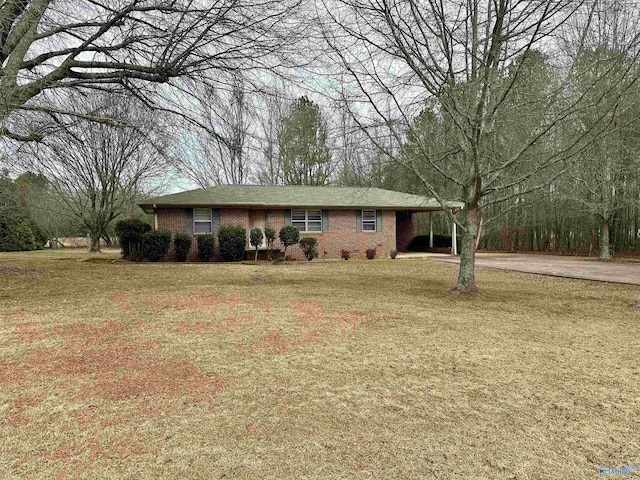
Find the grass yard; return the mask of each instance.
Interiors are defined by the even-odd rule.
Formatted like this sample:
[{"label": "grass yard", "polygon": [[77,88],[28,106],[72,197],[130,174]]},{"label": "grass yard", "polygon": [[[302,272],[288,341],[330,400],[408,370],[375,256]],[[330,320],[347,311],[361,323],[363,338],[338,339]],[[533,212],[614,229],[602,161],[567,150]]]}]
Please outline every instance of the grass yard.
[{"label": "grass yard", "polygon": [[483,296],[471,298],[449,295],[458,267],[425,259],[245,265],[111,263],[108,255],[40,252],[0,255],[0,479],[94,478],[99,479],[377,479],[478,478],[556,479],[599,478],[599,466],[640,465],[640,310],[629,305],[640,300],[640,288],[479,269],[478,282]]}]

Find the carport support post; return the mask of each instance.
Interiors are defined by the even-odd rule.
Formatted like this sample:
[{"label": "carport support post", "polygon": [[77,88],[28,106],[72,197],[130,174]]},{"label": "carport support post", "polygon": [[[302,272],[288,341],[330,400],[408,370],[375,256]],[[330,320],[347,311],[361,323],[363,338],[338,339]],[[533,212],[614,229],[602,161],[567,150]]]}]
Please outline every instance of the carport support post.
[{"label": "carport support post", "polygon": [[452,244],[451,253],[453,256],[457,256],[458,252],[457,251],[457,226],[454,220],[452,230]]},{"label": "carport support post", "polygon": [[432,212],[429,212],[429,228],[430,226],[429,235],[429,248],[432,249],[433,247],[433,231],[432,216]]}]

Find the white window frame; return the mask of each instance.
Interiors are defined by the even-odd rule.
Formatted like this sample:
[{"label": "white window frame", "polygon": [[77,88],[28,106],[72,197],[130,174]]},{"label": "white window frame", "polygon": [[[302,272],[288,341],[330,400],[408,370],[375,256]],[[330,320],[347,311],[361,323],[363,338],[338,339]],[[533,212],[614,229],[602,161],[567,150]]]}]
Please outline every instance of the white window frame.
[{"label": "white window frame", "polygon": [[[212,229],[213,225],[213,217],[211,208],[193,208],[193,229],[194,235],[211,234],[213,233]],[[198,210],[202,210],[200,211],[209,210],[209,221],[203,220],[198,220],[196,212]],[[196,225],[199,224],[206,224],[209,224],[209,232],[197,232]]]},{"label": "white window frame", "polygon": [[[377,210],[362,210],[361,212],[362,232],[377,232]],[[365,212],[373,212],[373,219],[365,219]],[[369,226],[373,226],[373,228],[365,228],[365,225]]]},{"label": "white window frame", "polygon": [[[323,233],[323,219],[322,210],[313,210],[291,209],[291,225],[298,229],[302,233]],[[320,216],[319,220],[320,223],[319,230],[310,230],[308,225],[312,222],[317,224],[318,220],[317,219],[313,220],[309,220],[309,212],[319,212]],[[304,220],[294,220],[294,212],[304,212]]]}]

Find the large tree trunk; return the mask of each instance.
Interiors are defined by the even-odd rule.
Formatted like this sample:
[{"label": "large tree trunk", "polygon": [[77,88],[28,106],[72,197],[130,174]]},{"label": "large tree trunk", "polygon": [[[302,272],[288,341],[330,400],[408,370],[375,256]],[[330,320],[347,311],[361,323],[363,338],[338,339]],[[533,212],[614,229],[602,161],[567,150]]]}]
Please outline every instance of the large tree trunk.
[{"label": "large tree trunk", "polygon": [[465,294],[479,294],[475,279],[475,262],[476,242],[478,234],[479,213],[476,207],[471,207],[465,211],[465,216],[462,235],[460,258],[459,273],[457,283],[453,290],[454,293]]},{"label": "large tree trunk", "polygon": [[101,238],[100,234],[96,234],[92,233],[90,235],[90,253],[99,253],[101,252],[100,245],[100,238]]},{"label": "large tree trunk", "polygon": [[599,257],[600,261],[610,261],[611,259],[610,245],[609,230],[609,225],[608,221],[604,221],[601,227],[599,245],[600,253]]}]

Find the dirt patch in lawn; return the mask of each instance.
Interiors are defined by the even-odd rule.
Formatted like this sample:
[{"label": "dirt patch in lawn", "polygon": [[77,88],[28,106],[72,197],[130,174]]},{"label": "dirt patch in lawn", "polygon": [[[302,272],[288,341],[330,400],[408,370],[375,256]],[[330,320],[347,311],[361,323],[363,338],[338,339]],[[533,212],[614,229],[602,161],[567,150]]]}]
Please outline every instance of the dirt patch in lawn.
[{"label": "dirt patch in lawn", "polygon": [[10,265],[0,265],[0,275],[34,275],[38,273],[37,269],[30,267],[26,267]]}]

